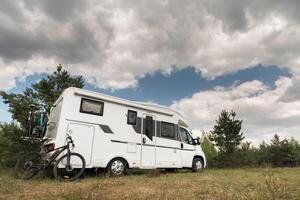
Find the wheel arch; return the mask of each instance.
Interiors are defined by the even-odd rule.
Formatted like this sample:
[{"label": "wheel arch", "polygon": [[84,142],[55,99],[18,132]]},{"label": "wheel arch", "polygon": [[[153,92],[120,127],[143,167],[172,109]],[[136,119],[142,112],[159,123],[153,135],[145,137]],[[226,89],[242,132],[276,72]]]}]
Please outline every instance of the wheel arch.
[{"label": "wheel arch", "polygon": [[117,156],[112,158],[109,160],[109,162],[107,162],[106,167],[107,168],[109,164],[110,162],[111,164],[111,160],[112,161],[115,159],[120,159],[124,161],[127,167],[127,168],[131,168],[130,167],[129,163],[127,159],[121,156]]},{"label": "wheel arch", "polygon": [[195,155],[193,159],[193,160],[197,158],[198,158],[203,162],[204,168],[206,165],[206,161],[204,157],[200,155]]}]

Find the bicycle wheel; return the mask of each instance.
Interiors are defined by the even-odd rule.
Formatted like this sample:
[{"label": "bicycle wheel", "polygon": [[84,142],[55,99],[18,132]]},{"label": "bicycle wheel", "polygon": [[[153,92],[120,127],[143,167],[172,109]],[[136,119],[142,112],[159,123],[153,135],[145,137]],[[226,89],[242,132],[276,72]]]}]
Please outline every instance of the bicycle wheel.
[{"label": "bicycle wheel", "polygon": [[[77,153],[69,153],[71,154],[66,154],[59,158],[55,164],[53,171],[55,178],[60,181],[73,181],[79,178],[83,173],[85,169],[85,164],[86,166],[85,160],[83,156]],[[70,156],[70,162],[68,165],[68,156]]]},{"label": "bicycle wheel", "polygon": [[31,152],[19,159],[18,160],[15,166],[15,173],[14,171],[15,178],[19,179],[28,180],[32,178],[41,170],[42,166],[42,159],[41,155],[37,152]]}]

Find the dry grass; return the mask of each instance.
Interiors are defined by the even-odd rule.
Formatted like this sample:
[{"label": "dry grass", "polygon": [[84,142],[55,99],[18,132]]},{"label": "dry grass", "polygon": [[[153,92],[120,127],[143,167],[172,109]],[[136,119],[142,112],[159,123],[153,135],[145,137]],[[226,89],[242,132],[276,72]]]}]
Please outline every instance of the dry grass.
[{"label": "dry grass", "polygon": [[146,172],[141,174],[135,173],[129,176],[118,178],[98,177],[94,177],[70,183],[62,183],[49,179],[37,179],[29,181],[22,181],[13,179],[10,175],[3,173],[0,176],[0,199],[64,199],[68,200],[73,199],[161,199],[234,199],[242,200],[245,199],[264,199],[268,200],[283,199],[300,199],[300,168],[276,168],[274,169],[254,169],[206,170],[202,173],[198,174],[185,172],[169,173]]}]

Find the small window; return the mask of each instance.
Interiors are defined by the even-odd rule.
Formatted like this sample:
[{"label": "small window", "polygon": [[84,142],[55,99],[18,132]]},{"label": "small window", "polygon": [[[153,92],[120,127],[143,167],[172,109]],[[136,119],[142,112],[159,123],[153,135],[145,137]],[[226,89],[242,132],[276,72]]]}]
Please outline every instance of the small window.
[{"label": "small window", "polygon": [[165,122],[161,122],[161,136],[164,137],[168,138],[175,139],[175,129],[174,124]]},{"label": "small window", "polygon": [[136,111],[128,110],[127,119],[127,124],[136,125],[137,123],[137,112]]},{"label": "small window", "polygon": [[82,99],[81,101],[80,112],[90,114],[102,116],[103,114],[104,103],[102,102],[92,100],[83,98]]}]

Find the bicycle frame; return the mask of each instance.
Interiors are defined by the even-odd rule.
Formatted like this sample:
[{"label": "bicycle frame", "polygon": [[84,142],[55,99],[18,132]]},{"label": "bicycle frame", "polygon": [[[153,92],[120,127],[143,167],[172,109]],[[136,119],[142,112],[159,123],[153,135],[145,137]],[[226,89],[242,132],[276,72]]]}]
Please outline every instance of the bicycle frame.
[{"label": "bicycle frame", "polygon": [[42,153],[42,157],[45,159],[46,158],[48,153],[53,152],[55,152],[50,156],[50,160],[45,160],[48,162],[46,166],[45,167],[50,165],[61,153],[67,149],[67,154],[71,153],[70,152],[70,148],[69,150],[68,143],[67,145],[57,148],[53,150],[48,151],[43,154]]},{"label": "bicycle frame", "polygon": [[[42,158],[42,162],[39,167],[37,167],[39,170],[44,169],[52,164],[59,155],[66,150],[67,150],[67,154],[70,155],[71,151],[69,146],[71,142],[68,142],[66,145],[56,148],[52,150],[44,151],[42,148],[41,152],[38,157],[40,157]],[[68,156],[67,162],[67,166],[71,165],[70,164],[70,156]],[[51,152],[55,152],[48,158],[50,159],[47,159],[47,155]]]}]

